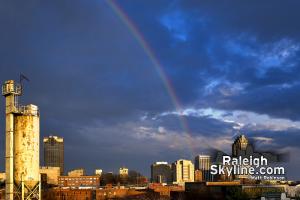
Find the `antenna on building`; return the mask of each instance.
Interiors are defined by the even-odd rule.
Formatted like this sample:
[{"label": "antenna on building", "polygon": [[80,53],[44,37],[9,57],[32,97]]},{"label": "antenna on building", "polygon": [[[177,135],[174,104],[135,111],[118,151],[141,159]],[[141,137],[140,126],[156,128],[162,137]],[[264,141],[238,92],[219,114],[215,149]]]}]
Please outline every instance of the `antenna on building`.
[{"label": "antenna on building", "polygon": [[23,80],[30,82],[28,81],[30,81],[29,78],[27,78],[24,74],[20,73],[20,80],[21,92],[23,89]]},{"label": "antenna on building", "polygon": [[[19,78],[19,84],[16,84],[16,86],[19,90],[20,91],[20,95],[19,96],[21,96],[23,92],[23,80],[25,80],[29,82],[30,81],[24,74],[20,73]],[[16,98],[16,104],[18,107],[18,97],[17,95]]]},{"label": "antenna on building", "polygon": [[24,81],[22,80],[25,80],[29,82],[30,81],[29,78],[27,78],[24,74],[20,73],[19,82],[21,86],[23,86],[22,82]]}]

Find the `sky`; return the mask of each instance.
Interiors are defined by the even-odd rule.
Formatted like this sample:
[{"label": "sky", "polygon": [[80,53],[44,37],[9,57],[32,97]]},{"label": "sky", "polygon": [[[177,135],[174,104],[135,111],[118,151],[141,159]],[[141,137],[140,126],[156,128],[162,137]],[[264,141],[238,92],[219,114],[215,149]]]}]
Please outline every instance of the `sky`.
[{"label": "sky", "polygon": [[[232,141],[242,132],[261,150],[287,152],[291,156],[286,169],[289,179],[300,180],[298,169],[300,165],[300,105],[298,101],[300,94],[300,24],[299,1],[289,0],[246,1],[232,0],[222,2],[214,0],[162,0],[156,1],[122,0],[61,0],[41,1],[35,0],[21,1],[0,1],[0,82],[10,79],[18,80],[21,72],[31,80],[25,83],[22,104],[32,103],[40,107],[41,138],[50,135],[64,136],[65,144],[65,171],[75,168],[83,167],[91,174],[95,168],[117,172],[118,168],[124,166],[150,176],[150,164],[156,161],[167,161],[171,163],[178,159],[193,159],[197,154],[206,153],[211,150],[221,150],[230,154]],[[4,109],[4,98],[0,98],[0,170],[4,170],[4,136],[5,132]]]}]

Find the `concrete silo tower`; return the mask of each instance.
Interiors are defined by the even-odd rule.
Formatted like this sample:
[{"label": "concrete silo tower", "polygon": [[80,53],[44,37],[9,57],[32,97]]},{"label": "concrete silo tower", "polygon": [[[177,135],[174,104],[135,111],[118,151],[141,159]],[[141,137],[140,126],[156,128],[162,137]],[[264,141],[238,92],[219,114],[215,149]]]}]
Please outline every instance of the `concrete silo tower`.
[{"label": "concrete silo tower", "polygon": [[6,100],[6,140],[5,159],[6,181],[5,198],[6,200],[25,199],[41,199],[40,175],[39,172],[39,137],[40,133],[39,128],[39,114],[38,107],[34,105],[20,106],[18,103],[18,97],[22,95],[22,85],[15,83],[12,79],[4,83],[2,87],[2,93]]}]

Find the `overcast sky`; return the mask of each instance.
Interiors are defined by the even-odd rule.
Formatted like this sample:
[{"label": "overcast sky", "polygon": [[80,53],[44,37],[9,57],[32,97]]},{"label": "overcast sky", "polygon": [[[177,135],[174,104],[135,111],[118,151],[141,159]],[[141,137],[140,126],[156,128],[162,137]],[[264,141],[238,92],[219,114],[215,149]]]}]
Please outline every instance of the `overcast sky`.
[{"label": "overcast sky", "polygon": [[[125,166],[149,175],[151,162],[160,161],[172,162],[180,158],[193,159],[196,154],[203,153],[212,148],[230,152],[232,142],[239,133],[243,133],[255,142],[256,146],[264,150],[277,150],[290,152],[290,160],[287,173],[291,179],[300,179],[298,171],[300,164],[300,106],[299,102],[300,92],[300,14],[299,9],[300,1],[291,0],[281,1],[274,0],[266,1],[253,0],[249,1],[179,0],[172,1],[168,0],[151,1],[129,0],[107,2],[100,0],[60,0],[42,1],[34,0],[22,1],[0,1],[0,80],[17,79],[20,72],[28,76],[30,82],[26,83],[22,104],[34,103],[40,107],[41,115],[41,138],[50,134],[65,137],[65,161],[66,171],[73,168],[85,167],[90,173],[96,168],[117,172],[118,167]],[[161,64],[161,69],[176,94],[179,107],[174,106],[174,100],[155,64],[140,41],[142,37],[151,48],[152,53]],[[4,171],[4,98],[1,98],[0,121],[1,132],[0,143],[1,154],[0,169]],[[127,16],[139,33],[138,37],[121,16]],[[117,13],[118,9],[122,10],[123,14]]]}]

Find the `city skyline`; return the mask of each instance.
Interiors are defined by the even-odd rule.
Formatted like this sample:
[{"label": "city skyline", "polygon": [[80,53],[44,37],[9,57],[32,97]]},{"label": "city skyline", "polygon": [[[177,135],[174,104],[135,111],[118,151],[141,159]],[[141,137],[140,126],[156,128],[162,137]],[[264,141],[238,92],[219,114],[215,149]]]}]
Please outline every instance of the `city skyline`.
[{"label": "city skyline", "polygon": [[[290,152],[290,160],[287,164],[288,179],[299,180],[300,152],[298,141],[300,137],[300,108],[298,104],[300,67],[298,58],[300,53],[299,23],[296,19],[300,17],[298,11],[299,2],[287,1],[283,4],[276,1],[242,3],[237,1],[231,1],[227,4],[223,3],[185,1],[133,2],[129,4],[119,1],[99,1],[89,2],[77,0],[69,4],[55,0],[50,3],[29,1],[25,3],[0,2],[0,20],[3,30],[0,34],[0,80],[18,79],[19,73],[24,73],[31,81],[23,83],[27,94],[23,99],[24,105],[29,102],[39,106],[41,113],[41,138],[52,134],[62,136],[65,141],[65,171],[75,168],[85,168],[89,173],[98,168],[108,171],[118,171],[119,167],[126,166],[150,177],[150,165],[155,162],[161,160],[171,163],[179,158],[193,160],[196,155],[217,149],[227,153],[231,152],[231,145],[238,133],[242,133],[255,142],[256,147],[266,150],[278,149]],[[4,172],[4,98],[0,99],[0,170]]]}]

